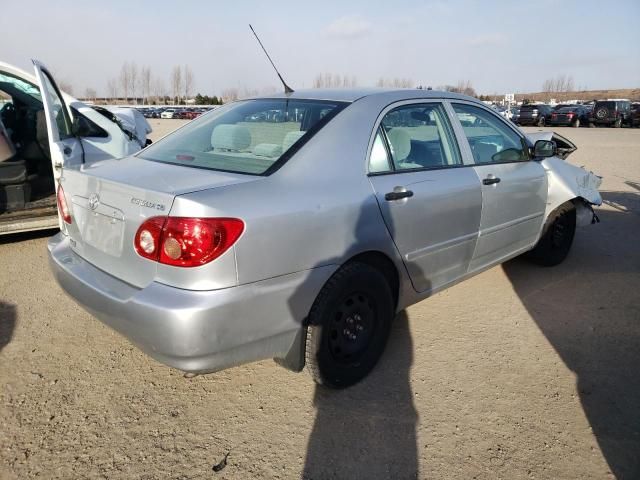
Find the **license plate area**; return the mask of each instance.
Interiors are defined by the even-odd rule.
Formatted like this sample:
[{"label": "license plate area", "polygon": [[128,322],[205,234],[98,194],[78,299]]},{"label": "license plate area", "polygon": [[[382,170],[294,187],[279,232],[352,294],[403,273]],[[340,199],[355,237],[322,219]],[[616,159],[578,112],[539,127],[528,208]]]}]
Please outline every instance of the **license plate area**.
[{"label": "license plate area", "polygon": [[94,209],[88,208],[88,202],[86,198],[74,196],[72,200],[73,206],[74,219],[76,223],[76,227],[81,237],[81,242],[86,246],[92,247],[108,255],[116,257],[120,256],[123,248],[124,228],[125,227],[124,216],[121,210],[102,204]]}]

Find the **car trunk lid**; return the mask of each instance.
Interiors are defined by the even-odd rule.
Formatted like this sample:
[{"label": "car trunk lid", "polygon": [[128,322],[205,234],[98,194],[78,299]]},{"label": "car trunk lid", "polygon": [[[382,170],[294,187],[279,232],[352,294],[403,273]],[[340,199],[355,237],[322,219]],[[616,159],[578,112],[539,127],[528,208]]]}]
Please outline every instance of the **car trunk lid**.
[{"label": "car trunk lid", "polygon": [[66,226],[72,249],[79,255],[98,268],[136,287],[144,287],[155,279],[158,263],[139,256],[134,249],[133,243],[136,232],[142,223],[150,217],[169,215],[175,196],[192,192],[256,180],[262,177],[198,169],[150,161],[134,157],[128,157],[121,160],[110,160],[96,163],[78,170],[65,169],[61,183],[67,201],[72,211],[72,223]]}]

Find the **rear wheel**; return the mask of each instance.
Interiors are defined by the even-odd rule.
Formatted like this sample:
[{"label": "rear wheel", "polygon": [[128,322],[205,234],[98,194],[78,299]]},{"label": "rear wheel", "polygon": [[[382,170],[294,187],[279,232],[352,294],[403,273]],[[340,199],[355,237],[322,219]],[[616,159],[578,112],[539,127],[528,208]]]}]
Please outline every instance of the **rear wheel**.
[{"label": "rear wheel", "polygon": [[581,126],[581,122],[579,118],[576,118],[573,124],[574,129],[575,128],[579,128]]},{"label": "rear wheel", "polygon": [[542,235],[534,249],[527,253],[525,257],[533,262],[543,266],[554,266],[560,264],[567,256],[570,250],[575,234],[576,220],[576,211],[574,206],[571,202],[567,202],[551,213],[545,225]]},{"label": "rear wheel", "polygon": [[622,120],[621,118],[617,118],[613,125],[615,129],[616,128],[620,128],[622,125]]},{"label": "rear wheel", "polygon": [[384,351],[394,313],[394,304],[392,292],[384,275],[378,270],[367,264],[354,262],[346,265],[336,272],[323,288],[313,304],[309,317],[309,324],[306,342],[306,363],[308,371],[316,382],[331,388],[343,388],[353,385],[365,377],[373,368]]}]

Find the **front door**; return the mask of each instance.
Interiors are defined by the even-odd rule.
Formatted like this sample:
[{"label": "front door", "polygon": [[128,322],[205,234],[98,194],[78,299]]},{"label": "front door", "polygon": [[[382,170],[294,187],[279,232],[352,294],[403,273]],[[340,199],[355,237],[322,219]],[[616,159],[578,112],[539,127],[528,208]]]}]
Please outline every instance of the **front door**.
[{"label": "front door", "polygon": [[83,154],[81,142],[73,133],[72,117],[60,91],[46,67],[38,61],[33,60],[35,74],[38,80],[42,97],[46,120],[50,151],[55,180],[60,178],[63,166],[67,164],[80,164],[83,160]]},{"label": "front door", "polygon": [[377,129],[369,160],[369,178],[388,229],[402,257],[416,292],[427,292],[443,287],[466,274],[477,240],[482,204],[481,188],[476,174],[471,167],[465,166],[444,108],[440,102],[404,103],[388,110]]},{"label": "front door", "polygon": [[473,157],[475,164],[473,168],[482,184],[482,212],[479,237],[469,270],[474,271],[505,260],[527,249],[536,243],[544,218],[547,195],[547,177],[544,169],[538,162],[531,159],[528,148],[523,136],[512,127],[500,116],[482,107],[466,103],[453,102],[452,106],[460,123],[461,130],[468,143],[467,154]]}]

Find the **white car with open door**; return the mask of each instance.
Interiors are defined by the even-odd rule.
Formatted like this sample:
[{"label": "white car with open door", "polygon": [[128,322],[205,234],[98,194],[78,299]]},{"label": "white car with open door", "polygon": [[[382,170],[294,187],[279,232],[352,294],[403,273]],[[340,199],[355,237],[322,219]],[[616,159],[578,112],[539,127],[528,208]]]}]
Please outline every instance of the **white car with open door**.
[{"label": "white car with open door", "polygon": [[35,76],[0,61],[0,234],[55,228],[59,223],[56,205],[56,185],[63,168],[82,169],[84,165],[111,158],[121,158],[139,151],[147,144],[147,134],[152,131],[147,121],[133,109],[119,109],[111,111],[105,108],[89,106],[61,91],[44,65],[34,60]]}]

